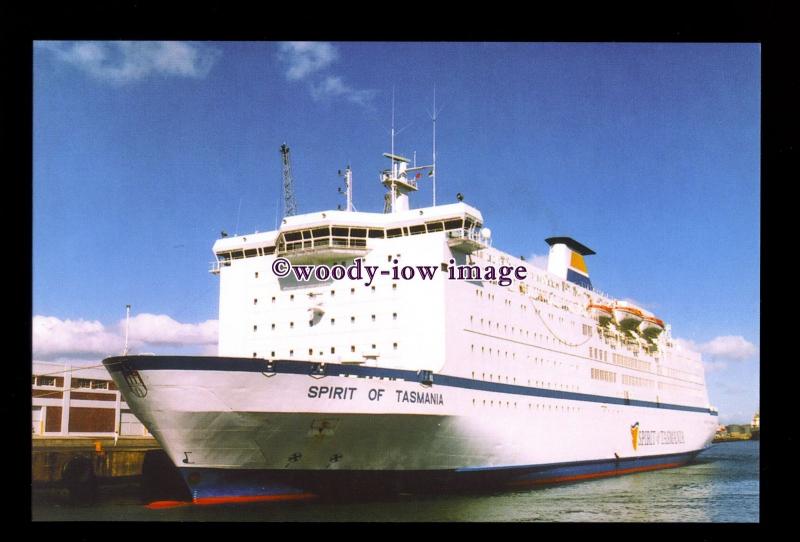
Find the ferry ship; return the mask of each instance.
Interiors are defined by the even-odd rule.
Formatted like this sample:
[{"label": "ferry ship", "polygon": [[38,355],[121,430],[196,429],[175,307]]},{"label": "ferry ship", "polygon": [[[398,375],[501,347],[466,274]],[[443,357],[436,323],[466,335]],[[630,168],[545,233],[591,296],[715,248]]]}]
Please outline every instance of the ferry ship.
[{"label": "ferry ship", "polygon": [[[671,336],[670,326],[644,309],[594,289],[585,260],[596,253],[571,237],[550,237],[546,271],[497,248],[479,210],[463,201],[412,209],[408,197],[418,190],[422,169],[392,152],[379,181],[387,188],[385,213],[330,210],[285,217],[277,230],[220,238],[214,244],[211,272],[220,278],[219,341],[217,357],[123,355],[103,360],[130,407],[175,463],[196,503],[314,498],[329,491],[355,495],[367,488],[398,492],[520,487],[617,475],[684,465],[712,443],[719,416],[709,402],[700,355],[681,349]],[[308,271],[308,277],[284,273],[287,264]],[[353,180],[349,168],[345,175],[349,196]]]}]

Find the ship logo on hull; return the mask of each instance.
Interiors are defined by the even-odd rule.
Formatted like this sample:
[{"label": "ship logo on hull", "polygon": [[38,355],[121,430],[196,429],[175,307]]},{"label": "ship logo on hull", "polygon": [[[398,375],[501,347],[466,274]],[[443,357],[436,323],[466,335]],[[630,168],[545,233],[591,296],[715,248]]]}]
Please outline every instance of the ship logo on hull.
[{"label": "ship logo on hull", "polygon": [[638,446],[639,421],[632,425],[630,429],[631,433],[632,441],[632,445],[634,450],[637,450]]}]

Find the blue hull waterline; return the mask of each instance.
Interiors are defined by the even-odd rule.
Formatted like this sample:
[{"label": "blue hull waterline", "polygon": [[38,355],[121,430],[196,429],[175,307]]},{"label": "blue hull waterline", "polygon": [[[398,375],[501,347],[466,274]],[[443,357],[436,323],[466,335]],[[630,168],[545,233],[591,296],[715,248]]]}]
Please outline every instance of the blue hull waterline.
[{"label": "blue hull waterline", "polygon": [[446,471],[392,471],[304,470],[299,471],[184,468],[179,469],[191,492],[193,500],[200,503],[216,499],[223,499],[234,502],[239,499],[258,498],[273,500],[345,494],[351,495],[441,492],[445,488],[451,491],[474,491],[516,488],[540,485],[563,483],[683,466],[691,462],[700,451],[672,455],[604,460],[549,465],[479,468],[474,468]]}]

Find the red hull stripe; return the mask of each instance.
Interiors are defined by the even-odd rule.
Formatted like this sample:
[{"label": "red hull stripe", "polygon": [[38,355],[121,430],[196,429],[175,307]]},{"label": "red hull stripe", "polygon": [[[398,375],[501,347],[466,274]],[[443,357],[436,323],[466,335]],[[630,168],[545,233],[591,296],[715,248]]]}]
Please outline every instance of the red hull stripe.
[{"label": "red hull stripe", "polygon": [[194,501],[175,501],[171,500],[161,501],[154,501],[145,506],[149,509],[164,509],[190,505],[210,505],[236,503],[261,502],[278,502],[300,500],[308,500],[318,497],[310,493],[303,493],[301,494],[264,495],[230,496],[196,498]]},{"label": "red hull stripe", "polygon": [[258,495],[227,496],[213,497],[202,497],[194,500],[194,504],[199,505],[208,505],[232,503],[265,502],[276,502],[302,500],[309,500],[318,497],[314,494],[310,493],[296,493],[294,494]]},{"label": "red hull stripe", "polygon": [[614,476],[639,472],[657,470],[678,467],[684,463],[666,463],[657,465],[649,466],[636,467],[625,469],[619,469],[583,474],[548,478],[532,480],[523,480],[511,482],[507,485],[514,486],[518,486],[548,484],[588,479]]}]

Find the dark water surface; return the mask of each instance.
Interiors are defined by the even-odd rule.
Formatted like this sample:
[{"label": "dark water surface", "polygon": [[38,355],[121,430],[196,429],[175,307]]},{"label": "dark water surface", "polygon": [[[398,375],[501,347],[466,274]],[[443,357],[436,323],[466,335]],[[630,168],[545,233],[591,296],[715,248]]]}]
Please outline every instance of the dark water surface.
[{"label": "dark water surface", "polygon": [[377,500],[322,501],[201,506],[193,505],[153,511],[142,505],[135,490],[102,489],[96,505],[70,505],[63,497],[52,492],[33,492],[32,515],[34,521],[279,521],[326,522],[347,521],[438,522],[442,521],[479,522],[759,522],[759,442],[744,441],[717,444],[701,454],[695,462],[685,467],[511,492],[476,495],[408,496]]}]

